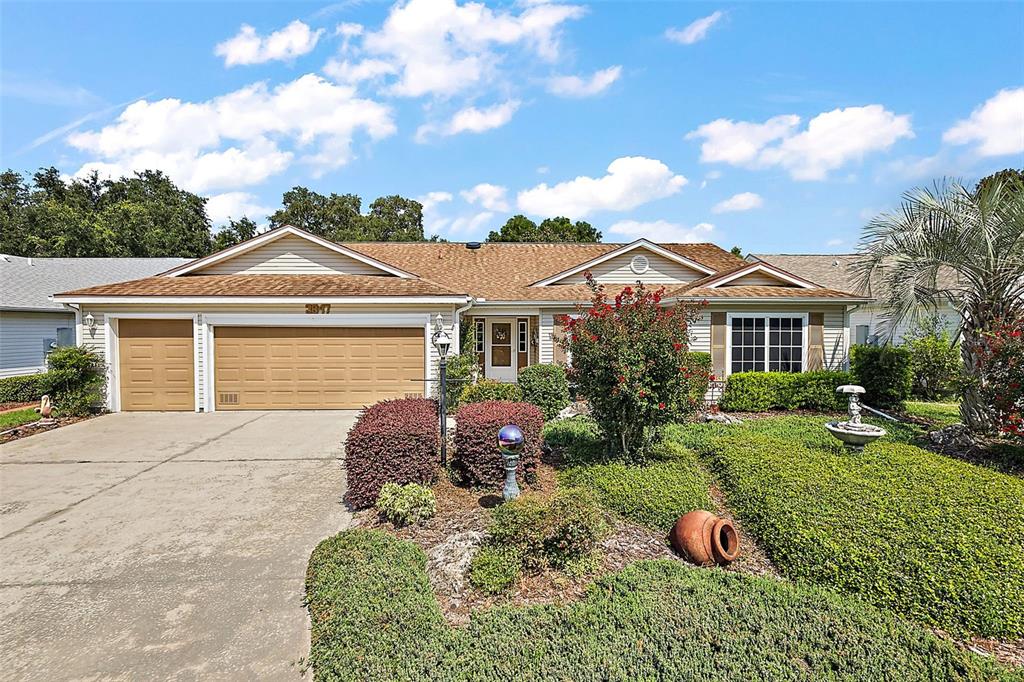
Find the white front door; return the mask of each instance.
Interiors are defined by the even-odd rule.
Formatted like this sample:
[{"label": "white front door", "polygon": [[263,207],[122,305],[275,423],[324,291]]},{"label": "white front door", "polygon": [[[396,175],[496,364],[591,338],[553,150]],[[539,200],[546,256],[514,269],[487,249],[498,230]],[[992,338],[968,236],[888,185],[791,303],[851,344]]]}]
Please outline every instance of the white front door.
[{"label": "white front door", "polygon": [[506,382],[515,382],[517,374],[517,356],[514,345],[515,337],[515,320],[511,318],[486,318],[485,369],[485,377]]}]

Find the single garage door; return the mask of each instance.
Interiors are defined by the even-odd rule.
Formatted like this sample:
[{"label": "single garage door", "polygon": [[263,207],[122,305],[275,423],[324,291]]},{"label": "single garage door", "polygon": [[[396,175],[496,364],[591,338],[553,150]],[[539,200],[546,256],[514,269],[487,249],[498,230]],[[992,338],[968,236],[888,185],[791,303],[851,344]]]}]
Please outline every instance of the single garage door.
[{"label": "single garage door", "polygon": [[360,408],[384,399],[422,393],[424,373],[424,332],[423,328],[251,327],[220,326],[214,329],[214,349],[216,409],[345,409]]},{"label": "single garage door", "polygon": [[195,407],[193,324],[192,319],[119,319],[118,324],[120,405],[124,411],[193,411]]}]

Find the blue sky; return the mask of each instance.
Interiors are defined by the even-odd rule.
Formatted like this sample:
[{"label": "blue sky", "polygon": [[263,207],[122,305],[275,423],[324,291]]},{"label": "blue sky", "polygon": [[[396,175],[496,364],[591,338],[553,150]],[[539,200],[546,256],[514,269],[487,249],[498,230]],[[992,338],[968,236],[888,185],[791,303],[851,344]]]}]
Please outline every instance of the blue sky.
[{"label": "blue sky", "polygon": [[1024,160],[1024,3],[569,3],[414,0],[393,4],[352,1],[337,3],[97,3],[5,2],[2,6],[1,165],[25,171],[54,164],[69,176],[95,169],[114,175],[144,167],[163,168],[178,184],[210,198],[210,214],[218,221],[246,214],[261,223],[285,190],[298,183],[323,192],[357,192],[364,200],[395,193],[425,202],[427,230],[455,240],[480,239],[514,213],[583,217],[603,231],[606,240],[712,241],[752,252],[838,252],[853,249],[866,218],[896,204],[902,191],[947,175],[972,180]]}]

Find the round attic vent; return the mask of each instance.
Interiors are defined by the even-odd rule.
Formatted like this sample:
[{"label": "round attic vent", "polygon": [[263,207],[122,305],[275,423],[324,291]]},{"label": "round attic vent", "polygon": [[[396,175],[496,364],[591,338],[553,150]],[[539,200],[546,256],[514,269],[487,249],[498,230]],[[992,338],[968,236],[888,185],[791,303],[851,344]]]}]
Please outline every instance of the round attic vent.
[{"label": "round attic vent", "polygon": [[645,255],[637,254],[631,260],[630,267],[633,272],[638,275],[646,273],[649,269],[649,260]]}]

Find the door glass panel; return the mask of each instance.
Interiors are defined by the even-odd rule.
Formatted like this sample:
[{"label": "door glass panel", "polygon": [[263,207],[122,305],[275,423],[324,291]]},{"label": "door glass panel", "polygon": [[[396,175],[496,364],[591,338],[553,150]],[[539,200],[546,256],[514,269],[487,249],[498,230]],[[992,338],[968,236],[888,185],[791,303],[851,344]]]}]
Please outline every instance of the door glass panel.
[{"label": "door glass panel", "polygon": [[491,365],[495,367],[511,367],[512,361],[512,323],[492,323],[491,328]]}]

